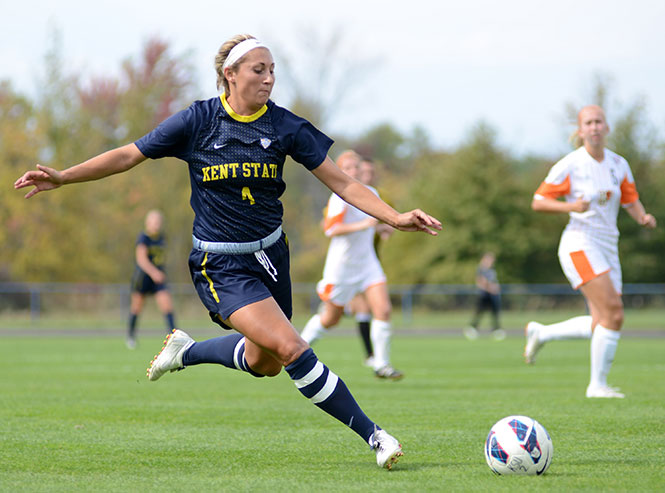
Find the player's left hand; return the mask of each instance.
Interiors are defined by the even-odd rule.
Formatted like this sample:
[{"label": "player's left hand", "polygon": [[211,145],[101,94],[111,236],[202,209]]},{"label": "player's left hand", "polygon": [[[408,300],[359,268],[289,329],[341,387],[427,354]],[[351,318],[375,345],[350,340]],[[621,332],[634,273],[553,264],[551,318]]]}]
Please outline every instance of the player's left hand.
[{"label": "player's left hand", "polygon": [[642,218],[640,222],[641,225],[650,229],[654,229],[656,227],[657,223],[657,222],[654,216],[648,213],[642,217]]},{"label": "player's left hand", "polygon": [[419,209],[416,209],[409,212],[399,214],[396,221],[395,226],[399,230],[408,232],[419,231],[435,236],[439,235],[435,230],[441,230],[442,226],[440,221]]},{"label": "player's left hand", "polygon": [[28,171],[14,183],[14,188],[18,189],[31,186],[35,187],[25,195],[25,199],[29,198],[42,191],[52,190],[61,186],[64,181],[60,172],[52,168],[38,164],[37,165],[38,171]]}]

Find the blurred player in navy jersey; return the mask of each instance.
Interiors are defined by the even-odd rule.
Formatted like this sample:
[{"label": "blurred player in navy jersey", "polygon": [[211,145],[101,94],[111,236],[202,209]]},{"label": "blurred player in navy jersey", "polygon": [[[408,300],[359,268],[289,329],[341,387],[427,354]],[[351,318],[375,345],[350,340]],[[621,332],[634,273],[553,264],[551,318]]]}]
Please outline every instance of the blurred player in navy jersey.
[{"label": "blurred player in navy jersey", "polygon": [[143,308],[146,296],[153,295],[160,310],[166,318],[167,328],[167,333],[171,333],[175,327],[172,300],[168,287],[165,271],[165,255],[166,241],[162,230],[163,224],[163,216],[159,210],[150,210],[146,216],[145,221],[145,229],[140,233],[136,242],[135,255],[136,264],[131,283],[131,290],[130,311],[126,343],[129,349],[134,349],[136,345],[136,332],[137,320]]},{"label": "blurred player in navy jersey", "polygon": [[492,313],[492,335],[496,341],[505,339],[506,335],[504,330],[500,328],[501,289],[494,266],[496,257],[493,252],[485,252],[481,258],[476,273],[476,285],[478,292],[476,307],[470,326],[464,329],[464,334],[467,339],[472,340],[477,339],[479,334],[478,328],[482,313],[488,310]]},{"label": "blurred player in navy jersey", "polygon": [[[189,267],[195,287],[212,320],[225,329],[235,329],[238,333],[196,342],[184,331],[174,330],[146,371],[152,382],[166,373],[204,363],[219,364],[257,376],[276,376],[284,368],[300,392],[314,404],[356,432],[375,452],[378,466],[389,468],[403,454],[400,443],[365,415],[342,380],[320,361],[291,324],[292,308],[288,240],[282,230],[282,205],[279,198],[286,188],[281,171],[287,156],[302,164],[335,193],[363,211],[403,231],[421,231],[435,236],[441,222],[418,209],[400,214],[382,201],[366,187],[341,171],[326,154],[334,142],[308,122],[269,100],[275,80],[272,54],[267,47],[250,35],[238,35],[223,43],[215,58],[218,88],[225,90],[221,96],[195,102],[188,108],[168,118],[154,130],[134,143],[106,152],[61,172],[41,165],[15,181],[15,188],[32,187],[26,197],[70,183],[94,180],[129,170],[149,158],[177,157],[188,163],[192,192],[190,202],[195,214]],[[281,454],[281,446],[274,443],[273,454]]]}]

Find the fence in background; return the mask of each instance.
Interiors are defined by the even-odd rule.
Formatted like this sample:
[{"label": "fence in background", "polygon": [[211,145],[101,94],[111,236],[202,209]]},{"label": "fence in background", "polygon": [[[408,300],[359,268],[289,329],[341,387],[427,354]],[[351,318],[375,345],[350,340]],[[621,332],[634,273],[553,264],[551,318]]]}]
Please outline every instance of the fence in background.
[{"label": "fence in background", "polygon": [[[130,293],[128,284],[46,283],[0,283],[0,312],[29,312],[31,320],[37,320],[45,313],[70,310],[81,311],[96,311],[104,309],[116,309],[121,313],[128,313]],[[390,285],[389,290],[395,309],[401,309],[404,321],[410,321],[415,310],[470,309],[475,302],[476,288],[472,285],[428,285]],[[565,308],[583,305],[582,297],[567,284],[503,284],[502,289],[502,305],[505,310],[527,309],[532,310]],[[633,308],[650,307],[665,308],[665,284],[624,284],[624,305]],[[319,303],[313,283],[293,283],[294,309],[315,311]],[[173,297],[181,306],[191,301],[200,312],[201,306],[193,286],[185,283],[176,283],[169,286]]]}]

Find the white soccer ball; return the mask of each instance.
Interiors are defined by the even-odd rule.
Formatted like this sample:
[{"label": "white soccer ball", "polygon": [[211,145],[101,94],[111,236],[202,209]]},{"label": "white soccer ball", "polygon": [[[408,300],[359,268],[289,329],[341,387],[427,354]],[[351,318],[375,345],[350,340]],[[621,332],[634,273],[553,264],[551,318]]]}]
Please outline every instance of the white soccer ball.
[{"label": "white soccer ball", "polygon": [[541,475],[547,470],[552,460],[553,450],[552,440],[543,426],[535,420],[525,416],[516,415],[506,417],[500,420],[491,428],[485,444],[485,456],[487,464],[494,473],[501,475]]}]

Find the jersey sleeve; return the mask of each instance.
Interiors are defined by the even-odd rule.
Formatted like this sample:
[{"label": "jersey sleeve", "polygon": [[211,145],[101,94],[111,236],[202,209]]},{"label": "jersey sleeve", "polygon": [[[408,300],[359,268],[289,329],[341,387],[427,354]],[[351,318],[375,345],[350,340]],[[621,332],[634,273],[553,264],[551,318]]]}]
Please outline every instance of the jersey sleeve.
[{"label": "jersey sleeve", "polygon": [[142,245],[149,246],[149,239],[147,235],[143,232],[138,235],[135,245],[135,246]]},{"label": "jersey sleeve", "polygon": [[341,198],[334,194],[329,199],[324,220],[324,234],[330,237],[336,226],[344,222],[344,217],[346,213],[348,205]]},{"label": "jersey sleeve", "polygon": [[540,185],[534,194],[534,198],[540,200],[540,199],[549,198],[555,199],[569,194],[571,190],[569,166],[568,168],[566,161],[559,161],[551,168],[545,179]]},{"label": "jersey sleeve", "polygon": [[639,199],[639,195],[637,191],[634,179],[628,163],[624,161],[625,165],[625,173],[620,185],[621,195],[620,202],[622,206],[627,206],[635,202]]},{"label": "jersey sleeve", "polygon": [[287,154],[311,171],[323,163],[334,141],[309,122],[285,109],[273,104],[272,106],[273,122],[278,135],[283,144]]},{"label": "jersey sleeve", "polygon": [[191,134],[191,123],[193,116],[193,106],[173,115],[162,122],[153,130],[135,142],[139,150],[147,157],[153,159],[157,159],[165,157],[174,157],[185,159],[185,154],[188,147]]}]

